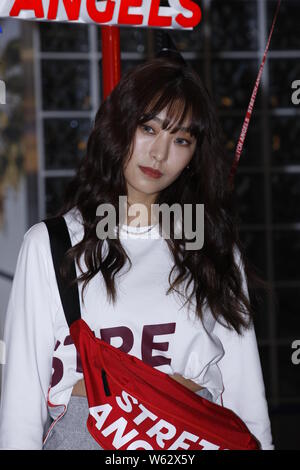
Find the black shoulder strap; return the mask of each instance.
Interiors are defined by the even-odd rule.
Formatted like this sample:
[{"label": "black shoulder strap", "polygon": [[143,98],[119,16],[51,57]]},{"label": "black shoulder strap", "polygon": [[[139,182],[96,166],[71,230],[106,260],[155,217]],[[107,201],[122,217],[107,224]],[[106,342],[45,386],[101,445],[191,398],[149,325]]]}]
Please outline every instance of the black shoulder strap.
[{"label": "black shoulder strap", "polygon": [[[72,246],[67,225],[63,216],[47,218],[43,220],[47,227],[49,235],[53,263],[56,275],[57,283],[65,316],[69,327],[77,319],[81,318],[79,293],[77,284],[67,288],[65,280],[64,282],[60,276],[59,269],[65,252]],[[73,261],[69,275],[72,277],[69,279],[75,279],[77,276],[75,265]]]}]

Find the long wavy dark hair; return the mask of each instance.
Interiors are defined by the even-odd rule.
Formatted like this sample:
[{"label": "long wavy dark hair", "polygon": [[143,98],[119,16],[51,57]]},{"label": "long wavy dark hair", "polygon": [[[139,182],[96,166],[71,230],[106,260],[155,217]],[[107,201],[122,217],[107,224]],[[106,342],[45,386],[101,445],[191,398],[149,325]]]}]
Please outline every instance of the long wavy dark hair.
[{"label": "long wavy dark hair", "polygon": [[[196,314],[203,321],[203,307],[207,303],[215,319],[225,318],[225,328],[233,328],[241,335],[241,329],[250,327],[254,314],[251,303],[243,287],[243,276],[233,250],[238,250],[248,285],[269,289],[268,283],[259,277],[256,269],[245,256],[243,245],[238,236],[238,219],[234,194],[227,183],[232,162],[225,150],[224,135],[218,119],[214,102],[196,71],[190,65],[184,66],[174,59],[156,57],[130,70],[124,75],[108,97],[103,101],[96,114],[92,130],[88,138],[86,154],[77,167],[75,175],[66,188],[62,207],[54,216],[62,215],[76,206],[81,213],[84,229],[83,240],[67,251],[61,270],[62,276],[67,276],[70,263],[77,261],[81,275],[71,283],[83,282],[82,297],[87,284],[97,273],[101,272],[106,285],[108,300],[115,303],[117,298],[115,276],[128,260],[131,268],[132,264],[119,238],[98,239],[95,227],[102,218],[96,215],[96,208],[104,202],[114,205],[119,224],[119,196],[128,195],[123,170],[124,163],[131,155],[135,133],[138,126],[150,120],[162,110],[167,108],[167,119],[163,127],[175,132],[187,115],[191,116],[190,133],[196,137],[197,144],[188,169],[184,169],[177,179],[159,193],[155,204],[166,204],[180,203],[182,210],[185,203],[194,208],[198,202],[204,204],[204,246],[198,250],[185,250],[184,230],[182,239],[174,238],[174,221],[170,220],[171,236],[165,239],[174,259],[174,265],[169,275],[169,286],[166,296],[173,290],[183,295],[178,289],[182,281],[187,281],[186,288],[193,287],[190,296],[185,289],[185,303],[190,301],[194,295],[196,300]],[[84,272],[80,264],[81,254],[88,270]],[[103,255],[103,242],[108,244],[107,255]],[[175,280],[170,280],[175,272]]]}]

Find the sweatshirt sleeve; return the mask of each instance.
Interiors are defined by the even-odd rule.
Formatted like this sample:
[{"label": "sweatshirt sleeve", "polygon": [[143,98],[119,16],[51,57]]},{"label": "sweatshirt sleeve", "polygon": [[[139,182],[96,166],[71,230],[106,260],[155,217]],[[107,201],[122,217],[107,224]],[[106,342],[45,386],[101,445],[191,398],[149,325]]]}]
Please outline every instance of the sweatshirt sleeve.
[{"label": "sweatshirt sleeve", "polygon": [[55,307],[49,283],[49,259],[50,247],[47,229],[44,223],[40,222],[34,225],[25,233],[18,257],[7,309],[4,327],[5,362],[2,366],[1,401],[0,414],[0,449],[42,449],[44,427],[48,419],[47,394],[52,372],[52,359],[54,348],[54,325]]},{"label": "sweatshirt sleeve", "polygon": [[[224,389],[222,396],[223,400],[223,405],[236,413],[245,423],[252,434],[257,438],[261,445],[261,450],[273,450],[274,446],[272,441],[271,426],[268,411],[268,407],[265,394],[265,388],[257,342],[253,321],[250,329],[242,331],[242,336],[238,335],[235,330],[229,330],[216,321],[214,332],[222,342],[225,353],[218,365],[222,374]],[[243,288],[249,300],[249,294],[245,276],[244,268],[238,255],[238,261],[243,280]]]}]

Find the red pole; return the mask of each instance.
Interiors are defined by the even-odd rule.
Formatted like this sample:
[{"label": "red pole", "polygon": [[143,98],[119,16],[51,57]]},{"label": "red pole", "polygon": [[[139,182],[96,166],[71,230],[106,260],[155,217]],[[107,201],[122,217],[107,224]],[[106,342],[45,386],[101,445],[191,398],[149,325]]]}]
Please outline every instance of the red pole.
[{"label": "red pole", "polygon": [[102,46],[102,83],[103,101],[108,96],[119,81],[121,76],[120,53],[120,31],[118,26],[101,26]]}]

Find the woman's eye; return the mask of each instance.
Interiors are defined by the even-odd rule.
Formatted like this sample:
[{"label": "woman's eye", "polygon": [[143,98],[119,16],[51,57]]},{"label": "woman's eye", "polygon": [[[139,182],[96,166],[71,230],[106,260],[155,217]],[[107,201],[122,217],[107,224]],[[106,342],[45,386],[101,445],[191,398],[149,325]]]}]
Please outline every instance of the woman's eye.
[{"label": "woman's eye", "polygon": [[145,125],[141,125],[141,128],[147,132],[148,133],[147,129],[149,129],[154,130],[149,126]]},{"label": "woman's eye", "polygon": [[[145,132],[149,134],[149,133],[151,134],[153,133],[148,131],[149,129],[153,131],[153,128],[147,125],[143,125],[142,123],[141,127]],[[185,142],[185,145],[181,144],[179,145],[183,146],[187,146],[191,145],[191,142],[186,139],[180,138],[177,139],[177,140]]]},{"label": "woman's eye", "polygon": [[192,143],[187,140],[182,138],[177,139],[183,141],[186,143],[185,146],[188,146]]}]

